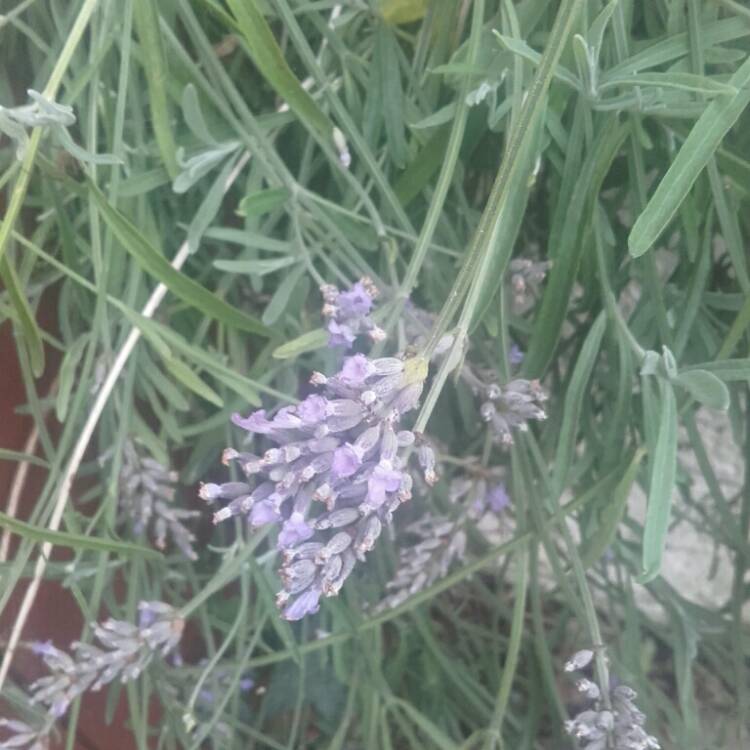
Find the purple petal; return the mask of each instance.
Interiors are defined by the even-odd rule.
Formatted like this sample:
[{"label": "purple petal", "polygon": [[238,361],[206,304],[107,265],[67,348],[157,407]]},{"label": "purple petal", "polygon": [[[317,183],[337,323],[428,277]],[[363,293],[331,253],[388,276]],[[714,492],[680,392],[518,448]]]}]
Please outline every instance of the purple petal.
[{"label": "purple petal", "polygon": [[251,413],[246,419],[235,413],[232,415],[231,420],[234,424],[248,431],[260,434],[269,434],[273,429],[273,425],[266,417],[266,411],[261,409]]},{"label": "purple petal", "polygon": [[320,591],[311,587],[295,599],[296,600],[284,610],[283,617],[290,621],[301,620],[304,616],[317,612],[319,608]]},{"label": "purple petal", "polygon": [[357,453],[349,443],[336,449],[334,453],[331,468],[332,473],[338,478],[343,478],[351,476],[357,471],[361,464],[361,460]]},{"label": "purple petal", "polygon": [[509,363],[513,365],[518,365],[523,361],[524,357],[524,353],[517,344],[513,343],[508,354]]},{"label": "purple petal", "polygon": [[309,396],[297,406],[297,414],[304,423],[311,424],[315,424],[324,420],[326,416],[328,402],[326,398],[318,395]]},{"label": "purple petal", "polygon": [[250,512],[249,519],[252,526],[261,526],[270,523],[274,523],[280,519],[280,515],[271,501],[261,501],[254,504]]},{"label": "purple petal", "polygon": [[496,513],[500,513],[509,506],[511,501],[504,484],[500,483],[488,491],[487,502],[491,510]]},{"label": "purple petal", "polygon": [[349,348],[354,342],[356,338],[351,328],[345,324],[339,324],[334,319],[328,322],[327,328],[329,333],[329,338],[328,345],[332,347],[340,347]]},{"label": "purple petal", "polygon": [[374,301],[361,282],[357,282],[351,287],[349,291],[339,293],[335,303],[338,308],[341,315],[345,318],[351,318],[365,315],[370,312]]},{"label": "purple petal", "polygon": [[361,354],[357,354],[347,358],[344,363],[339,374],[341,379],[352,385],[362,384],[372,372],[371,364],[365,356]]},{"label": "purple petal", "polygon": [[278,538],[278,546],[281,548],[293,547],[308,539],[313,535],[314,531],[305,521],[304,516],[300,513],[294,512],[284,524]]},{"label": "purple petal", "polygon": [[374,469],[368,481],[368,503],[375,507],[379,507],[384,501],[388,492],[395,492],[400,488],[402,479],[401,472],[396,471],[386,466],[378,464]]}]

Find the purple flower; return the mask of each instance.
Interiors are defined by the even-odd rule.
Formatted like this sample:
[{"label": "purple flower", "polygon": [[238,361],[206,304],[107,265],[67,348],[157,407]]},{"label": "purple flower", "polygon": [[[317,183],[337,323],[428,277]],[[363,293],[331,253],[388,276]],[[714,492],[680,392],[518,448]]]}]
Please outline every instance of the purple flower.
[{"label": "purple flower", "polygon": [[371,364],[365,355],[361,354],[357,354],[345,360],[339,375],[339,377],[349,385],[361,385],[372,373]]},{"label": "purple flower", "polygon": [[354,284],[349,291],[339,293],[336,302],[340,312],[343,316],[349,318],[366,315],[371,311],[374,300],[361,281]]},{"label": "purple flower", "polygon": [[402,473],[393,469],[388,462],[382,462],[375,467],[368,481],[368,500],[371,505],[377,508],[384,502],[387,493],[396,492],[400,487],[402,479]]},{"label": "purple flower", "polygon": [[279,513],[272,502],[266,500],[254,504],[250,512],[249,520],[252,526],[257,527],[278,521],[280,517]]},{"label": "purple flower", "polygon": [[[363,560],[398,506],[411,497],[412,478],[406,470],[409,447],[416,441],[413,433],[398,428],[403,414],[416,407],[427,372],[426,360],[415,358],[404,360],[393,357],[371,359],[359,354],[347,358],[338,373],[330,377],[315,372],[310,381],[322,389],[296,406],[283,407],[271,419],[264,410],[234,422],[273,445],[255,454],[226,450],[223,459],[236,462],[245,475],[245,481],[203,485],[200,495],[210,500],[224,498],[227,504],[213,515],[215,523],[236,515],[246,515],[252,527],[271,523],[279,525],[277,544],[284,554],[280,572],[283,588],[278,595],[278,603],[287,619],[296,619],[317,610],[320,597],[336,595],[358,560]],[[434,476],[434,451],[423,444],[420,461],[427,475]]]},{"label": "purple flower", "polygon": [[501,482],[490,489],[487,495],[487,503],[491,511],[495,513],[499,513],[505,510],[510,504],[510,498],[507,492],[505,485]]},{"label": "purple flower", "polygon": [[327,403],[325,398],[319,395],[310,395],[297,406],[297,414],[305,423],[312,424],[321,422],[326,417]]},{"label": "purple flower", "polygon": [[271,428],[271,424],[266,418],[266,411],[262,409],[251,413],[246,419],[237,414],[233,414],[231,420],[234,424],[246,430],[262,434],[266,434]]},{"label": "purple flower", "polygon": [[322,285],[321,290],[324,299],[323,314],[327,321],[327,329],[329,333],[329,346],[350,349],[359,334],[368,334],[372,340],[382,340],[386,335],[373,321],[370,316],[374,300],[378,291],[370,279],[364,278],[342,293],[334,285]]},{"label": "purple flower", "polygon": [[516,343],[513,343],[511,346],[508,354],[508,358],[511,365],[518,365],[522,363],[524,358],[524,353]]},{"label": "purple flower", "polygon": [[296,599],[291,605],[287,606],[282,615],[286,620],[293,621],[299,620],[309,614],[313,614],[318,611],[321,592],[317,589],[309,588]]},{"label": "purple flower", "polygon": [[293,512],[290,517],[283,525],[278,537],[278,547],[283,548],[296,546],[313,536],[314,530],[306,523],[302,514],[298,512]]},{"label": "purple flower", "polygon": [[361,464],[361,459],[353,447],[348,443],[336,449],[333,455],[331,470],[337,478],[343,478],[351,476],[357,471]]}]

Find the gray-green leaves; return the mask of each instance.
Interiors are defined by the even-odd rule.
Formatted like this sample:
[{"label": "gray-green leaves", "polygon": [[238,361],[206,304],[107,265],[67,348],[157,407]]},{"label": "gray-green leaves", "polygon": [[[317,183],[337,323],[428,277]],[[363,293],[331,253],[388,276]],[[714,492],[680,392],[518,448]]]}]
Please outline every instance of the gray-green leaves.
[{"label": "gray-green leaves", "polygon": [[644,530],[642,560],[642,573],[638,580],[643,583],[653,580],[659,573],[670,520],[672,497],[675,484],[677,453],[677,432],[678,424],[675,395],[671,384],[664,380],[659,380],[659,425],[654,453],[651,457],[647,515]]},{"label": "gray-green leaves", "polygon": [[645,209],[634,224],[628,239],[631,256],[638,257],[649,249],[669,223],[703,168],[719,146],[722,140],[750,101],[750,58],[730,78],[729,83],[737,92],[733,95],[721,96],[711,102],[693,127],[676,157]]}]

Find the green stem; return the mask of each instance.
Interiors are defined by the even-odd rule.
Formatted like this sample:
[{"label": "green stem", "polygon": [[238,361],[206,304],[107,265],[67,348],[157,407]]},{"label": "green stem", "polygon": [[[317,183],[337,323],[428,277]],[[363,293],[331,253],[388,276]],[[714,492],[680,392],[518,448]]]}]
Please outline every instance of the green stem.
[{"label": "green stem", "polygon": [[[21,166],[0,231],[0,259],[2,259],[10,238],[14,226],[24,202],[35,160],[43,132],[43,127],[37,127],[33,130],[25,151]],[[99,0],[85,0],[64,45],[42,94],[47,99],[54,100],[61,82],[84,31]]]},{"label": "green stem", "polygon": [[[452,288],[424,349],[424,355],[429,357],[437,343],[448,328],[464,296],[473,284],[473,296],[477,295],[483,275],[474,271],[485,267],[487,257],[497,238],[501,214],[515,181],[514,177],[520,167],[520,155],[523,147],[532,134],[532,125],[543,103],[544,97],[552,79],[554,70],[572,30],[572,24],[583,0],[564,0],[557,14],[550,36],[550,41],[541,59],[536,75],[526,96],[517,120],[511,131],[507,147],[488,200],[470,247],[467,258]],[[467,303],[464,310],[464,318],[473,313],[473,308],[466,312]]]}]

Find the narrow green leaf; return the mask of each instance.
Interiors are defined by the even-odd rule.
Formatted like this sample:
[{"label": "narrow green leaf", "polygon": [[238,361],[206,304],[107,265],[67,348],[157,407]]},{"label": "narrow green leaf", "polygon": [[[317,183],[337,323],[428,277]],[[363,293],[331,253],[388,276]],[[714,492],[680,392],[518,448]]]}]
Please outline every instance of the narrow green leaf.
[{"label": "narrow green leaf", "polygon": [[237,210],[238,215],[246,217],[256,217],[270,212],[284,205],[290,196],[288,189],[283,188],[262,190],[249,195],[242,199]]},{"label": "narrow green leaf", "polygon": [[235,165],[236,159],[230,158],[219,172],[189,224],[187,232],[188,247],[191,254],[197,251],[204,234],[214,220],[221,208],[226,189],[227,180]]},{"label": "narrow green leaf", "polygon": [[140,42],[143,59],[143,70],[146,77],[153,129],[165,168],[172,178],[176,177],[178,170],[175,145],[166,88],[166,82],[169,76],[159,26],[159,14],[154,0],[137,0],[134,5],[135,28]]},{"label": "narrow green leaf", "polygon": [[650,475],[647,512],[644,530],[642,558],[643,571],[637,580],[641,583],[646,583],[652,580],[659,574],[671,513],[672,497],[675,485],[677,453],[677,443],[678,423],[675,397],[672,385],[666,381],[659,380],[660,402],[659,425],[654,454],[650,463]]},{"label": "narrow green leaf", "polygon": [[673,379],[673,383],[684,388],[699,402],[712,409],[726,411],[730,404],[730,395],[727,387],[717,375],[706,370],[697,369],[681,372]]},{"label": "narrow green leaf", "polygon": [[700,173],[719,146],[723,138],[750,102],[750,57],[730,78],[729,84],[737,90],[737,94],[712,100],[691,130],[680,150],[647,205],[634,224],[628,239],[629,250],[632,257],[639,257],[651,247],[667,226]]},{"label": "narrow green leaf", "polygon": [[108,203],[105,196],[89,181],[89,189],[104,219],[123,246],[145,270],[170,289],[176,296],[217,321],[242,330],[270,337],[270,330],[259,321],[247,315],[210,292],[202,286],[173,268],[170,264],[150,243],[136,227],[127,218]]},{"label": "narrow green leaf", "polygon": [[9,261],[7,256],[3,255],[0,259],[0,274],[18,323],[25,344],[28,352],[32,370],[35,377],[39,377],[44,370],[45,360],[45,354],[40,331],[25,295],[20,287],[19,281],[13,268]]},{"label": "narrow green leaf", "polygon": [[237,22],[238,27],[247,42],[251,56],[262,75],[274,89],[288,104],[290,108],[306,126],[316,131],[324,138],[330,140],[333,132],[333,124],[299,82],[288,65],[267,21],[259,9],[255,0],[227,0],[228,5]]},{"label": "narrow green leaf", "polygon": [[589,382],[600,348],[607,321],[606,311],[602,310],[588,333],[576,362],[565,396],[562,422],[559,433],[560,437],[555,457],[552,482],[552,490],[555,497],[559,497],[563,491],[577,442],[580,415]]},{"label": "narrow green leaf", "polygon": [[59,380],[58,391],[55,406],[56,416],[59,422],[64,422],[66,416],[70,398],[73,388],[76,383],[76,371],[80,360],[89,342],[89,335],[84,335],[73,342],[66,352],[61,365],[59,373]]},{"label": "narrow green leaf", "polygon": [[40,457],[26,453],[0,448],[0,461],[27,462],[31,464],[45,468],[49,468],[49,463]]},{"label": "narrow green leaf", "polygon": [[184,87],[182,95],[181,104],[184,119],[193,134],[201,141],[207,145],[216,145],[218,143],[211,133],[206,122],[200,103],[196,88],[191,82]]},{"label": "narrow green leaf", "polygon": [[222,409],[224,404],[220,396],[203,381],[193,370],[180,360],[175,358],[165,359],[165,366],[172,375],[190,390]]},{"label": "narrow green leaf", "polygon": [[622,478],[613,491],[611,499],[607,501],[606,507],[601,511],[599,525],[594,534],[585,541],[581,553],[582,562],[585,568],[590,567],[598,562],[614,540],[619,525],[624,513],[633,483],[636,478],[640,464],[647,451],[643,447],[636,451]]},{"label": "narrow green leaf", "polygon": [[308,332],[278,347],[273,353],[273,357],[279,359],[291,359],[296,357],[303,353],[316,350],[325,346],[328,337],[327,332],[321,329],[317,329]]},{"label": "narrow green leaf", "polygon": [[729,359],[703,363],[686,367],[681,371],[684,373],[696,370],[702,370],[710,372],[725,382],[746,381],[750,381],[750,358],[745,359]]},{"label": "narrow green leaf", "polygon": [[163,556],[155,550],[135,544],[99,537],[93,537],[65,532],[53,531],[18,520],[0,512],[0,526],[6,528],[16,535],[41,543],[48,542],[56,546],[116,553],[128,556],[139,556],[155,559],[159,559]]},{"label": "narrow green leaf", "polygon": [[283,258],[264,259],[215,260],[213,266],[225,272],[236,274],[245,274],[253,276],[263,276],[284,269],[298,261],[292,257],[281,257]]},{"label": "narrow green leaf", "polygon": [[549,275],[523,367],[525,373],[537,377],[543,373],[554,354],[564,321],[581,260],[586,244],[581,234],[581,227],[587,223],[583,217],[594,211],[600,187],[628,133],[628,127],[611,119],[603,124],[581,169],[569,202],[568,212],[564,222],[552,269]]},{"label": "narrow green leaf", "polygon": [[731,85],[709,77],[689,73],[668,72],[664,73],[646,73],[634,74],[629,76],[605,77],[599,86],[600,92],[611,88],[629,86],[650,86],[694,92],[709,95],[728,95],[733,96],[737,94],[737,89]]},{"label": "narrow green leaf", "polygon": [[403,168],[408,158],[408,149],[405,137],[403,116],[404,108],[403,93],[398,59],[399,55],[398,45],[392,31],[387,25],[381,24],[376,33],[373,64],[379,66],[380,70],[379,80],[381,85],[380,100],[390,156],[396,166]]},{"label": "narrow green leaf", "polygon": [[300,280],[307,270],[304,264],[300,264],[284,277],[274,293],[262,316],[263,323],[270,326],[274,324],[279,318],[286,308],[290,298]]}]

